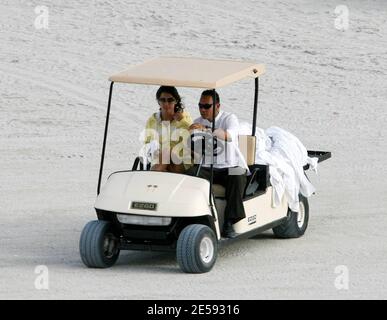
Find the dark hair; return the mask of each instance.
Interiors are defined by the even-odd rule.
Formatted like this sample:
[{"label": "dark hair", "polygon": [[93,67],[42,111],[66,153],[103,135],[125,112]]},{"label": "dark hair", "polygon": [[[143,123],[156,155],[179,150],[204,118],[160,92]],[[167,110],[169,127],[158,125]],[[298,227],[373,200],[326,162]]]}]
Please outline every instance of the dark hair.
[{"label": "dark hair", "polygon": [[[202,92],[201,96],[209,96],[213,98],[214,92],[214,90],[206,90]],[[215,98],[217,103],[220,103],[220,100],[219,95],[215,90]]]},{"label": "dark hair", "polygon": [[181,98],[176,88],[172,86],[160,86],[156,93],[156,99],[158,100],[160,97],[162,93],[167,93],[173,96],[173,97],[176,101],[176,105],[175,107],[183,109],[184,107],[182,104]]}]

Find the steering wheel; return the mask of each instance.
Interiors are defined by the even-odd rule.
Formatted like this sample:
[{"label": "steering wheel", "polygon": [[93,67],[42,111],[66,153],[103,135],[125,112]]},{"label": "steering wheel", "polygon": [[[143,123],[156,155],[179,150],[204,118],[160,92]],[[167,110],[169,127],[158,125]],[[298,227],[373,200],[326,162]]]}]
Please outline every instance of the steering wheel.
[{"label": "steering wheel", "polygon": [[191,134],[191,151],[198,150],[196,149],[201,148],[202,156],[211,154],[212,152],[214,156],[216,156],[224,151],[224,146],[222,143],[218,143],[218,141],[217,137],[213,136],[212,133],[206,132],[195,132]]}]

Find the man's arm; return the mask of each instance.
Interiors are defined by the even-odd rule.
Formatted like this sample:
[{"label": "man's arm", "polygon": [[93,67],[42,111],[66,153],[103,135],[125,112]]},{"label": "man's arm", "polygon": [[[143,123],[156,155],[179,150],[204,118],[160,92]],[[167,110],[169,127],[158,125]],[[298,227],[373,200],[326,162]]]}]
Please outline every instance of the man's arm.
[{"label": "man's arm", "polygon": [[232,141],[232,137],[231,136],[226,130],[219,128],[214,130],[213,135],[217,137],[218,139],[226,141]]},{"label": "man's arm", "polygon": [[[213,135],[217,137],[219,139],[229,142],[236,140],[237,140],[238,136],[239,128],[239,122],[237,118],[234,114],[231,114],[228,118],[225,123],[225,127],[224,129],[220,128],[216,129],[213,133]],[[189,128],[190,131],[197,130],[211,132],[211,127],[208,127],[200,123],[193,123]]]},{"label": "man's arm", "polygon": [[197,130],[205,131],[206,127],[202,124],[198,123],[193,123],[189,128],[190,131]]},{"label": "man's arm", "polygon": [[[231,142],[231,138],[229,134],[224,130],[219,128],[214,131],[213,135],[222,140],[228,141],[230,140]],[[189,128],[189,129],[192,133],[193,130],[198,130],[211,133],[212,131],[212,129],[211,128],[198,123],[193,123]]]},{"label": "man's arm", "polygon": [[237,140],[238,136],[239,128],[239,122],[237,118],[234,114],[231,114],[225,122],[225,129],[219,128],[214,131],[214,136],[222,140],[229,142],[236,140]]}]

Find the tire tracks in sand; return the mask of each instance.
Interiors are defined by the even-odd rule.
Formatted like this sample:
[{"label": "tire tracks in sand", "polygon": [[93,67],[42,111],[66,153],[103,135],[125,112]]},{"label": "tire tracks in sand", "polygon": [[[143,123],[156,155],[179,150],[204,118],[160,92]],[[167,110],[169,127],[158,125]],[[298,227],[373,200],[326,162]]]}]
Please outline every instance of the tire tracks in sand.
[{"label": "tire tracks in sand", "polygon": [[[108,100],[108,87],[106,87],[106,96],[96,96],[98,94],[87,89],[53,77],[39,72],[26,69],[22,70],[16,67],[12,66],[12,68],[4,64],[0,64],[0,73],[2,73],[6,76],[26,82],[48,89],[78,101],[87,106],[98,109],[103,111],[103,116],[105,116]],[[119,122],[124,123],[133,122],[133,124],[144,122],[144,119],[140,119],[134,112],[125,112],[120,108],[116,108],[114,116]],[[102,105],[101,101],[105,101]],[[125,117],[121,117],[121,115],[125,115]],[[85,112],[89,112],[87,109]]]}]

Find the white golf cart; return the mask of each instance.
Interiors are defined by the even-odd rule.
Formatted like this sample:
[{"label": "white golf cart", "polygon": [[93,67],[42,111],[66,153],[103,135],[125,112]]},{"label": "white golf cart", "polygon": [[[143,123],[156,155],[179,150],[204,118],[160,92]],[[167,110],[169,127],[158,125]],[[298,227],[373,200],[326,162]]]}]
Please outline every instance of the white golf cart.
[{"label": "white golf cart", "polygon": [[[292,212],[288,207],[287,200],[284,196],[280,205],[274,206],[273,193],[267,166],[255,164],[255,134],[258,98],[258,77],[264,73],[264,66],[249,62],[242,62],[185,58],[167,58],[154,59],[109,77],[111,81],[96,200],[95,205],[98,220],[91,221],[84,227],[80,239],[80,256],[87,267],[104,268],[112,266],[116,261],[121,250],[176,250],[177,261],[184,272],[201,273],[210,271],[216,262],[218,245],[234,240],[251,237],[272,228],[275,235],[282,238],[293,238],[303,236],[308,224],[309,208],[307,199],[300,195],[300,209],[298,213]],[[236,235],[231,238],[221,237],[226,202],[224,188],[200,177],[174,173],[150,171],[141,158],[137,156],[131,170],[115,172],[110,175],[102,189],[101,184],[113,86],[114,83],[129,83],[210,89],[216,89],[251,76],[255,82],[255,93],[251,136],[239,136],[239,146],[252,174],[248,176],[244,198],[245,218],[233,225]],[[330,152],[308,151],[309,156],[318,157],[319,162],[331,157]],[[214,150],[215,139],[207,139],[203,134],[202,139]]]}]

